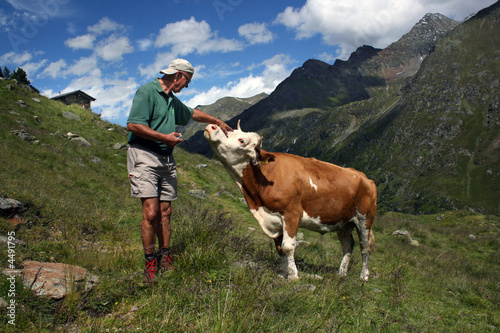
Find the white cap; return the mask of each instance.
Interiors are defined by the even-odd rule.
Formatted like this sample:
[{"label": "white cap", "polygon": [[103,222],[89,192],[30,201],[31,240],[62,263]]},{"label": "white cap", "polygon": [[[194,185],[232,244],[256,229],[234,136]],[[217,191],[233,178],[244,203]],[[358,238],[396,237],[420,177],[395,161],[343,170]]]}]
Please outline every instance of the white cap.
[{"label": "white cap", "polygon": [[160,73],[163,74],[169,75],[174,74],[180,71],[188,73],[193,73],[194,75],[194,69],[193,67],[187,60],[183,59],[175,59],[170,63],[168,68],[161,70]]}]

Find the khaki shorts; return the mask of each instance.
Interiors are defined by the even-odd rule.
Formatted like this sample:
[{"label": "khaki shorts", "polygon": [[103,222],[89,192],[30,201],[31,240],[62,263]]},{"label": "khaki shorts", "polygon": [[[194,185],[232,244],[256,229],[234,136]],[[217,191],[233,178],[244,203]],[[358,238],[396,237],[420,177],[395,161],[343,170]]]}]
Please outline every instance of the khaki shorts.
[{"label": "khaki shorts", "polygon": [[128,148],[127,159],[128,172],[131,188],[131,197],[136,198],[158,198],[162,201],[171,201],[177,199],[177,181],[176,164],[173,155],[164,156],[155,153],[138,146],[134,145]]}]

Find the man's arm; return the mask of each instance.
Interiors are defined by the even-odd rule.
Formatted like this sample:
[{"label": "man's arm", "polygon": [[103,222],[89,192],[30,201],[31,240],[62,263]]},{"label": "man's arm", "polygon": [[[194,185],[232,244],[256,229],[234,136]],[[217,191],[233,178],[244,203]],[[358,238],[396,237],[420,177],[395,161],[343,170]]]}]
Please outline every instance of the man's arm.
[{"label": "man's arm", "polygon": [[141,124],[131,123],[127,123],[127,130],[131,132],[144,139],[162,142],[168,146],[173,147],[184,140],[182,140],[177,138],[181,133],[173,132],[168,134],[164,134],[156,131],[145,125]]},{"label": "man's arm", "polygon": [[221,120],[210,115],[204,112],[197,109],[194,109],[193,116],[192,114],[192,119],[198,122],[203,123],[215,124],[219,126],[227,136],[227,132],[230,131],[234,131],[231,127]]}]

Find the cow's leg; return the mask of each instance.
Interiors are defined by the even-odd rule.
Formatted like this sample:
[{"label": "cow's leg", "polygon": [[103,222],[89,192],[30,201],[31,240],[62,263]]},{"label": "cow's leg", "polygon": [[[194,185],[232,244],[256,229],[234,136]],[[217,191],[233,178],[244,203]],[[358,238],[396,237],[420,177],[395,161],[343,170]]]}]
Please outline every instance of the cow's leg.
[{"label": "cow's leg", "polygon": [[343,276],[347,275],[349,265],[353,251],[354,247],[354,239],[352,233],[354,226],[349,222],[345,227],[337,231],[337,234],[341,244],[342,248],[343,257],[340,265],[338,275]]},{"label": "cow's leg", "polygon": [[285,231],[286,237],[281,235],[274,239],[275,244],[277,252],[280,254],[281,260],[281,270],[285,273],[283,274],[289,278],[287,279],[294,279],[298,278],[298,272],[295,264],[294,257],[295,239],[292,240]]},{"label": "cow's leg", "polygon": [[283,228],[281,249],[283,257],[283,265],[288,279],[298,279],[298,271],[295,262],[294,255],[296,244],[296,236],[298,229],[299,211],[293,211],[291,208],[283,217]]},{"label": "cow's leg", "polygon": [[284,256],[284,254],[282,250],[283,235],[279,235],[278,237],[274,238],[274,240],[277,252],[281,255],[279,256]]},{"label": "cow's leg", "polygon": [[297,270],[294,258],[294,254],[296,243],[295,234],[293,238],[285,231],[283,236],[282,249],[284,256],[284,262],[286,266],[286,272],[288,279],[298,279],[298,270]]},{"label": "cow's leg", "polygon": [[358,214],[358,218],[354,219],[359,238],[360,247],[362,259],[362,267],[360,277],[362,281],[368,281],[369,275],[369,271],[368,267],[370,252],[369,246],[370,228],[366,228],[366,217],[362,215]]},{"label": "cow's leg", "polygon": [[285,276],[286,275],[288,270],[288,261],[282,249],[283,237],[283,235],[279,235],[278,237],[274,238],[275,246],[277,251],[280,256],[280,273],[281,275],[281,270]]}]

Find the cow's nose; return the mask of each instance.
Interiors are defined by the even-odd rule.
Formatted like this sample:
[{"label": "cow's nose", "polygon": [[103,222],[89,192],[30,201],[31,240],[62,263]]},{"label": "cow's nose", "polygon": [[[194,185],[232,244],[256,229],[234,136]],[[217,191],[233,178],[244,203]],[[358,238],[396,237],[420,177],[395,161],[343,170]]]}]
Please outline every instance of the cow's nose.
[{"label": "cow's nose", "polygon": [[210,124],[210,129],[214,131],[217,130],[217,125],[212,124],[211,126]]}]

